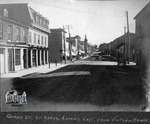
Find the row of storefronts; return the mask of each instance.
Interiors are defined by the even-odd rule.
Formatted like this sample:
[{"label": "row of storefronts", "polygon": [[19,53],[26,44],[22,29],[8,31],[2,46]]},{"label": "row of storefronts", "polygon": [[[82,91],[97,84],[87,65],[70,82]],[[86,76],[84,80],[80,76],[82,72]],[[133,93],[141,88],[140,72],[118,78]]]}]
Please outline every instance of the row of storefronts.
[{"label": "row of storefronts", "polygon": [[45,47],[45,49],[24,47],[17,47],[11,46],[13,47],[8,46],[4,46],[2,47],[1,45],[0,50],[0,74],[8,73],[9,72],[13,72],[24,69],[34,67],[43,65],[48,64],[48,51]]}]

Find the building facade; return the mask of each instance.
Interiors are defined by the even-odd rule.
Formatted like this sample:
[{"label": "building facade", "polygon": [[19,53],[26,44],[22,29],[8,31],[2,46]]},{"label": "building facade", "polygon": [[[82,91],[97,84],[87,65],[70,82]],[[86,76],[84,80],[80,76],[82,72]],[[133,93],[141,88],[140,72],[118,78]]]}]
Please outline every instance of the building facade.
[{"label": "building facade", "polygon": [[66,39],[65,34],[66,32],[63,30],[65,29],[59,28],[56,29],[50,29],[50,33],[51,32],[49,36],[49,44],[48,42],[49,48],[49,53],[50,61],[53,62],[58,61],[56,62],[61,62],[65,59],[68,54],[67,52],[68,48],[67,44],[68,45],[70,45],[66,43]]},{"label": "building facade", "polygon": [[[4,64],[5,62],[8,67],[8,69],[1,69],[1,73],[6,73],[10,71],[15,71],[20,70],[26,68],[43,65],[48,63],[48,45],[49,27],[49,23],[48,19],[47,19],[26,4],[0,4],[0,12],[2,25],[1,26],[1,36],[2,38],[0,46],[1,50],[1,62],[0,66],[4,67],[3,66],[3,62]],[[9,48],[7,53],[6,47],[4,50],[4,46],[8,47],[12,46]],[[10,56],[8,58],[10,59],[6,60],[6,56]]]},{"label": "building facade", "polygon": [[[136,62],[136,56],[135,52],[136,48],[136,43],[135,39],[136,37],[134,33],[129,33],[127,36],[127,33],[115,39],[109,43],[106,43],[102,44],[99,46],[99,50],[103,52],[105,54],[111,55],[117,57],[119,53],[119,57],[120,55],[122,59],[123,58],[125,57],[127,60],[127,58],[131,60],[129,61],[133,61]],[[128,36],[130,39],[130,46],[129,48],[129,43]],[[129,53],[130,51],[130,55]]]},{"label": "building facade", "polygon": [[29,32],[28,43],[26,43],[30,46],[28,52],[29,58],[28,62],[29,67],[38,66],[43,65],[48,63],[48,43],[49,29],[48,24],[49,26],[49,21],[44,17],[37,12],[31,8],[29,6],[29,10],[28,8],[30,14],[31,24],[28,31]]},{"label": "building facade", "polygon": [[[1,15],[0,18],[0,74],[6,73],[19,70],[26,68],[27,68],[26,58],[27,58],[26,52],[25,52],[28,48],[27,43],[26,45],[28,32],[27,33],[28,28],[25,26],[19,23],[8,18],[6,15],[4,16]],[[5,8],[4,12],[8,11]]]},{"label": "building facade", "polygon": [[149,48],[150,44],[150,2],[135,16],[134,20],[135,18],[136,28],[136,47],[137,45],[136,53],[138,57],[137,62],[139,66],[143,71],[147,69],[145,68],[148,68],[150,61],[150,46]]}]

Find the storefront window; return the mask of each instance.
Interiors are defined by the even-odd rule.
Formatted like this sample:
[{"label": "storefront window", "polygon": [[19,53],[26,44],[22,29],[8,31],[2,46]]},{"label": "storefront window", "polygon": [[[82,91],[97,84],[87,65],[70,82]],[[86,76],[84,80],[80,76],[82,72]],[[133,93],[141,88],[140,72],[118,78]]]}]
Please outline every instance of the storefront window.
[{"label": "storefront window", "polygon": [[21,63],[20,53],[20,49],[16,49],[15,52],[15,65],[20,65]]},{"label": "storefront window", "polygon": [[3,25],[1,21],[0,23],[0,40],[4,39],[3,38]]}]

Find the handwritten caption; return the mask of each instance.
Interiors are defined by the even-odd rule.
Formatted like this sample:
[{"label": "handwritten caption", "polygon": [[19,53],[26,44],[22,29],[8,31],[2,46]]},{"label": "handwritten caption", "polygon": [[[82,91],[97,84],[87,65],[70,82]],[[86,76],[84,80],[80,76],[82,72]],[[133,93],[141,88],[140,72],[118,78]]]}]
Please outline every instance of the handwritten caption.
[{"label": "handwritten caption", "polygon": [[98,118],[90,117],[74,117],[62,115],[63,116],[51,115],[46,115],[48,114],[44,115],[45,114],[39,115],[31,115],[25,114],[21,115],[15,114],[7,114],[6,117],[8,119],[23,120],[36,120],[51,121],[72,121],[87,122],[99,122],[97,123],[102,122],[116,122],[129,123],[133,122],[131,123],[150,123],[150,119],[140,119],[135,117],[131,119],[123,118],[122,118],[118,116],[117,115],[112,118],[108,118],[96,117]]}]

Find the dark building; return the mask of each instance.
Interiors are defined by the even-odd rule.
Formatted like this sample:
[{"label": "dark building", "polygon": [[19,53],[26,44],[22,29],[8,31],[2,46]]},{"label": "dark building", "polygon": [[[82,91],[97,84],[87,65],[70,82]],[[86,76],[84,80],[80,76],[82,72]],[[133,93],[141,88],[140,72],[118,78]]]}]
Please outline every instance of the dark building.
[{"label": "dark building", "polygon": [[137,48],[136,50],[137,58],[138,56],[137,62],[141,69],[144,70],[147,68],[148,68],[150,60],[150,2],[135,16],[134,20],[135,18],[136,28],[136,44]]},{"label": "dark building", "polygon": [[54,61],[61,62],[66,54],[67,57],[68,54],[66,53],[68,48],[66,45],[67,44],[66,41],[65,35],[66,31],[65,33],[64,29],[59,28],[57,29],[50,29],[50,33],[51,32],[49,36],[49,44],[48,42],[49,48],[49,55],[51,62],[56,62]]},{"label": "dark building", "polygon": [[[99,48],[99,50],[103,52],[105,54],[110,54],[114,56],[117,56],[119,52],[119,54],[123,57],[126,56],[126,58],[130,58],[130,61],[132,61],[136,62],[136,58],[135,51],[136,47],[135,34],[133,33],[129,33],[130,41],[130,50],[128,46],[129,43],[127,34],[125,34],[117,38],[109,43],[105,43],[100,45]],[[130,57],[128,53],[128,52],[130,51]]]},{"label": "dark building", "polygon": [[87,48],[88,50],[88,41],[86,35],[85,36],[84,43],[84,48],[85,54],[86,56],[88,52]]}]

